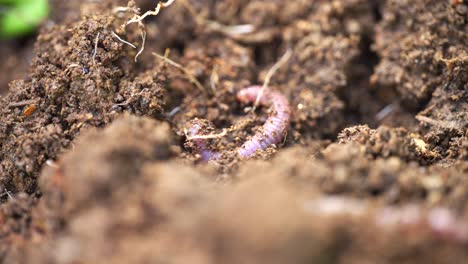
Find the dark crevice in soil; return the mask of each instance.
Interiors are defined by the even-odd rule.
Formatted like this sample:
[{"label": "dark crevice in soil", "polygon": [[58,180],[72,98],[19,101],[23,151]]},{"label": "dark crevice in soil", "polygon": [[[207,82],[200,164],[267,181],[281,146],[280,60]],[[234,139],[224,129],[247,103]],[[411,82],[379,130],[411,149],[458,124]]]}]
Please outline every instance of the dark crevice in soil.
[{"label": "dark crevice in soil", "polygon": [[[372,51],[371,47],[373,43],[372,38],[364,36],[361,42],[361,54],[347,70],[348,74],[351,78],[347,86],[337,91],[337,95],[345,104],[343,111],[345,117],[345,121],[343,128],[359,124],[367,123],[371,127],[376,127],[378,122],[375,118],[375,110],[384,108],[388,103],[378,99],[376,90],[372,88],[370,81],[372,75],[374,71],[374,67],[379,63],[379,58],[377,54]],[[364,104],[362,99],[367,99]]]},{"label": "dark crevice in soil", "polygon": [[171,50],[171,52],[174,51],[177,53],[175,54],[180,54],[180,55],[184,54],[184,52],[186,48],[186,42],[178,40],[177,40],[170,44]]},{"label": "dark crevice in soil", "polygon": [[377,23],[381,21],[382,19],[382,14],[381,5],[383,5],[384,4],[377,2],[379,1],[371,0],[370,1],[372,7],[374,18],[376,22]]},{"label": "dark crevice in soil", "polygon": [[253,47],[254,53],[254,58],[256,65],[262,68],[267,67],[265,66],[270,66],[274,63],[283,55],[282,52],[284,52],[281,48],[283,45],[281,38],[277,38],[272,41],[272,42],[267,44],[257,45]]}]

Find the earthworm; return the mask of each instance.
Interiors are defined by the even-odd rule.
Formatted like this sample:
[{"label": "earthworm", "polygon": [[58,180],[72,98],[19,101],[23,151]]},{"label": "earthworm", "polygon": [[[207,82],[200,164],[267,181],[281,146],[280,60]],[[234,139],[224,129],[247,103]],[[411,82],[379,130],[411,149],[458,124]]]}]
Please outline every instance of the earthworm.
[{"label": "earthworm", "polygon": [[[245,142],[242,146],[237,149],[238,156],[245,158],[251,156],[259,149],[264,150],[268,148],[269,146],[280,143],[284,138],[287,132],[289,126],[290,112],[291,114],[289,103],[288,101],[281,93],[265,89],[259,100],[259,104],[266,107],[271,107],[272,111],[270,115],[261,129],[255,133],[253,137]],[[195,120],[187,132],[187,137],[195,137],[194,139],[190,139],[195,146],[195,150],[200,154],[203,160],[219,159],[221,157],[221,153],[214,151],[208,149],[207,138],[197,138],[196,136],[198,135],[204,130],[203,125],[196,121]],[[250,86],[239,91],[236,96],[238,101],[245,103],[254,103],[262,90],[262,86]]]},{"label": "earthworm", "polygon": [[[256,133],[252,138],[244,143],[237,151],[240,157],[248,157],[255,153],[259,149],[265,150],[267,148],[271,145],[280,143],[284,138],[287,132],[289,125],[290,113],[291,113],[288,100],[280,93],[266,89],[259,100],[260,105],[272,108],[272,113],[268,118],[261,130]],[[256,101],[257,97],[262,90],[262,86],[252,86],[240,90],[237,94],[237,99],[242,102],[247,103],[253,103]]]},{"label": "earthworm", "polygon": [[[216,160],[220,158],[220,153],[209,149],[207,139],[203,138],[195,138],[189,140],[194,144],[193,149],[201,155],[201,159],[206,161],[209,160]],[[199,136],[202,131],[205,131],[212,127],[210,121],[196,118],[191,121],[191,125],[187,132],[187,136],[188,138],[196,136]]]}]

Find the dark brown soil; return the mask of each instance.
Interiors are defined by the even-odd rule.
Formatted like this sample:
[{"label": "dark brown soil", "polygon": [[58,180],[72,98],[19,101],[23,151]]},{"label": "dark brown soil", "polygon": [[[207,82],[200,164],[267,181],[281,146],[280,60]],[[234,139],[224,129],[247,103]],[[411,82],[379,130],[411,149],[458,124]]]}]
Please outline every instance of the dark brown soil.
[{"label": "dark brown soil", "polygon": [[[57,1],[49,20],[44,23],[36,36],[1,42],[0,111],[0,263],[466,263],[468,259],[468,3],[462,1],[415,0],[256,1],[238,0],[177,0],[157,16],[145,19],[146,40],[144,52],[134,61],[141,44],[140,28],[135,25],[121,27],[134,14],[113,12],[115,7],[128,5],[125,1]],[[264,83],[268,71],[288,49],[292,56],[271,78],[269,88],[279,91],[289,100],[292,110],[288,135],[280,146],[257,152],[248,160],[232,154],[263,125],[270,112],[262,106],[251,114],[249,106],[236,101],[236,93],[245,86]],[[229,127],[227,134],[209,140],[211,148],[225,153],[220,160],[203,162],[186,141],[185,132],[194,117],[212,122],[209,132],[220,133]],[[162,54],[170,48],[169,58],[183,66],[185,72],[154,56],[152,52]],[[128,8],[153,9],[156,1],[144,0],[129,3]],[[230,26],[254,25],[254,31],[244,34],[233,34]],[[116,34],[139,47],[133,48],[117,39]]]}]

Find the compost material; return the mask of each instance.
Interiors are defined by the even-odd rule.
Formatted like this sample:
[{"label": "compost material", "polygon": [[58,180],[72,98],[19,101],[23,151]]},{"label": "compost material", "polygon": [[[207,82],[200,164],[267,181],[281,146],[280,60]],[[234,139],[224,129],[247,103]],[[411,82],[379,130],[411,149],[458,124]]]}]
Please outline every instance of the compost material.
[{"label": "compost material", "polygon": [[[55,1],[51,15],[33,36],[17,40],[0,40],[0,95],[0,263],[422,263],[464,263],[468,261],[468,25],[468,3],[464,1],[415,0],[254,1],[240,0],[177,0],[139,23],[125,24],[136,15],[155,8],[157,1]],[[237,97],[246,87],[265,97],[241,102]],[[251,142],[248,155],[240,155],[244,142]]]}]

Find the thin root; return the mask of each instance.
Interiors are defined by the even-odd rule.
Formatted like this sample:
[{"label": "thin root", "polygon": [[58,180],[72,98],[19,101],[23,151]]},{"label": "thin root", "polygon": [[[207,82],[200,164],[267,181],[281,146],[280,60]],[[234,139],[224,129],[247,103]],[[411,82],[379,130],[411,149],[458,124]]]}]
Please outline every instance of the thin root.
[{"label": "thin root", "polygon": [[202,92],[210,94],[210,91],[203,86],[188,70],[181,65],[171,60],[165,56],[155,53],[153,53],[153,55],[174,67],[182,71],[193,84]]},{"label": "thin root", "polygon": [[21,107],[24,106],[37,103],[38,101],[38,99],[29,99],[31,100],[26,100],[18,102],[13,102],[8,105],[9,108]]},{"label": "thin root", "polygon": [[[138,14],[139,10],[134,8],[126,7],[117,7],[113,9],[114,13],[126,12],[131,11],[135,13],[133,17],[126,22],[123,26],[123,28],[133,23],[137,23],[141,31],[142,42],[141,47],[134,59],[137,63],[137,58],[141,55],[145,48],[146,35],[145,26],[142,21],[148,16],[154,16],[158,15],[161,10],[173,4],[176,0],[169,0],[166,2],[159,1],[154,11],[149,11],[140,16]],[[126,41],[121,38],[114,32],[112,32],[115,37],[120,41],[135,48],[136,46]]]},{"label": "thin root", "polygon": [[252,112],[256,112],[255,111],[264,92],[264,91],[268,86],[271,79],[278,69],[289,60],[292,55],[292,50],[288,49],[284,54],[273,66],[273,67],[268,70],[270,71],[268,71],[261,89],[252,108]]},{"label": "thin root", "polygon": [[175,0],[169,0],[166,2],[159,2],[156,7],[155,10],[149,11],[140,16],[141,15],[136,15],[128,21],[127,22],[125,25],[126,26],[133,23],[137,23],[139,24],[148,16],[155,16],[159,14],[160,10],[169,6],[175,2]]},{"label": "thin root", "polygon": [[137,10],[129,8],[130,7],[121,6],[117,6],[119,7],[116,7],[111,11],[115,14],[124,12],[128,12],[130,10],[134,11],[132,12],[137,12]]},{"label": "thin root", "polygon": [[250,34],[256,30],[255,26],[251,24],[233,25],[225,25],[213,20],[209,20],[201,16],[193,7],[187,0],[180,0],[182,5],[185,7],[194,19],[197,25],[200,26],[205,27],[212,31],[224,34],[224,35],[232,37],[245,34]]},{"label": "thin root", "polygon": [[93,62],[93,65],[95,65],[95,61],[97,53],[98,45],[100,34],[100,32],[98,32],[96,37],[95,42],[93,54],[92,58]]},{"label": "thin root", "polygon": [[65,74],[68,75],[70,75],[68,74],[72,71],[70,70],[77,67],[81,67],[81,65],[74,63],[70,64],[65,70]]},{"label": "thin root", "polygon": [[135,61],[136,63],[137,61],[137,59],[140,54],[144,51],[145,47],[146,35],[146,31],[142,31],[141,35],[142,39],[142,45],[139,51],[136,55],[134,59]]},{"label": "thin root", "polygon": [[123,39],[117,34],[113,31],[111,32],[113,36],[119,40],[121,42],[132,47],[132,48],[136,49],[137,47],[131,43],[127,41],[126,41]]},{"label": "thin root", "polygon": [[375,119],[378,121],[381,121],[396,110],[396,106],[397,107],[395,103],[392,103],[387,105],[383,108],[375,115]]},{"label": "thin root", "polygon": [[212,73],[210,77],[210,84],[213,94],[217,89],[217,85],[219,82],[218,68],[219,68],[218,64],[215,63],[213,68]]},{"label": "thin root", "polygon": [[191,136],[187,136],[188,132],[186,128],[184,128],[184,132],[187,138],[187,140],[202,139],[211,139],[224,137],[228,132],[228,129],[223,129],[223,131],[221,133],[217,134],[201,135]]},{"label": "thin root", "polygon": [[457,129],[457,122],[453,121],[452,122],[448,121],[441,121],[433,119],[429,117],[418,114],[417,116],[416,114],[416,119],[421,122],[429,124],[435,126],[440,127],[453,129]]},{"label": "thin root", "polygon": [[213,31],[221,33],[228,36],[235,36],[240,35],[249,34],[255,31],[255,27],[251,24],[231,25],[225,25],[213,20],[205,20],[203,24]]}]

